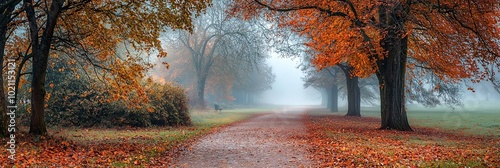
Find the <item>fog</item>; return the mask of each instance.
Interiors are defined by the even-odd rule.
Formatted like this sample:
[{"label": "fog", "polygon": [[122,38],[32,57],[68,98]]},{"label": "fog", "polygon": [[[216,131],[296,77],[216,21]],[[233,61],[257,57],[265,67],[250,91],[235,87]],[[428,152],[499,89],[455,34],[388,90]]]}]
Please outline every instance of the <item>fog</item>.
[{"label": "fog", "polygon": [[495,91],[492,84],[486,81],[484,81],[477,84],[472,85],[473,89],[474,87],[475,92],[469,91],[464,91],[463,100],[466,102],[499,102],[500,104],[500,95],[499,93]]},{"label": "fog", "polygon": [[[463,106],[457,106],[453,108],[447,108],[439,106],[435,108],[447,111],[466,112],[500,112],[500,95],[494,88],[492,84],[488,81],[484,81],[475,84],[468,84],[475,90],[473,91],[467,90],[467,86],[463,85],[462,89],[463,88],[461,96],[461,101],[463,104]],[[417,107],[409,108],[410,109],[420,109],[417,105]]]},{"label": "fog", "polygon": [[303,85],[304,83],[301,78],[305,75],[297,67],[300,63],[298,58],[294,59],[290,58],[284,58],[277,55],[279,54],[271,54],[271,58],[267,60],[267,63],[273,68],[273,72],[276,76],[275,81],[272,85],[272,89],[264,92],[260,97],[259,102],[263,104],[282,105],[321,105],[321,93],[315,89],[311,88],[304,88]]},{"label": "fog", "polygon": [[[266,61],[273,68],[273,72],[276,76],[275,81],[272,85],[272,89],[266,91],[260,95],[258,101],[260,104],[283,105],[321,105],[322,94],[317,90],[313,88],[303,88],[304,81],[301,79],[304,75],[302,71],[297,67],[300,63],[300,59],[296,58],[284,58],[276,54],[270,54],[273,56]],[[496,92],[492,84],[488,81],[481,81],[483,82],[467,85],[474,88],[474,92],[467,90],[467,87],[464,83],[463,88],[461,93],[463,106],[458,106],[451,108],[440,105],[434,108],[443,110],[444,109],[454,111],[483,111],[500,112],[500,109],[496,108],[500,105],[500,94]],[[339,98],[339,106],[342,110],[346,108],[347,102],[344,98]],[[420,109],[424,106],[418,104],[409,105],[409,109]],[[373,106],[378,106],[378,101],[374,101],[375,104],[370,104],[362,103],[362,106],[366,107]],[[431,106],[424,109],[433,109]]]}]

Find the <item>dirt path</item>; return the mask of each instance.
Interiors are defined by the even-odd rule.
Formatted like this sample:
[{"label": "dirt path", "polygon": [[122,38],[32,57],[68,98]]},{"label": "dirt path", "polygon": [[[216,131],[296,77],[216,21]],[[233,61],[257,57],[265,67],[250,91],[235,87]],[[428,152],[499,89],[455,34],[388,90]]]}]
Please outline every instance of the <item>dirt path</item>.
[{"label": "dirt path", "polygon": [[292,136],[307,134],[299,115],[304,111],[298,108],[292,109],[279,109],[270,114],[265,115],[254,118],[246,122],[229,127],[215,134],[210,135],[202,139],[192,146],[191,150],[186,151],[179,156],[177,165],[180,167],[274,167],[311,167],[312,162],[307,159],[307,152],[306,147],[296,140],[289,138]]}]

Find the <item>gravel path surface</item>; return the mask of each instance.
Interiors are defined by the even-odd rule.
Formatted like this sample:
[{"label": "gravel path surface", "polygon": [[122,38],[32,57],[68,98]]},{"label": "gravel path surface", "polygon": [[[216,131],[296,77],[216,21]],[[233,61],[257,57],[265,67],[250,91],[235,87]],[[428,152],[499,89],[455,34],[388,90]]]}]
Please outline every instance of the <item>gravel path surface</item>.
[{"label": "gravel path surface", "polygon": [[285,108],[276,110],[272,113],[254,118],[247,121],[224,129],[217,133],[205,137],[201,139],[188,150],[185,151],[178,157],[177,167],[194,167],[198,168],[203,167],[311,167],[311,162],[306,156],[308,155],[305,143],[301,143],[291,136],[306,135],[306,130],[301,120],[301,115],[304,110],[299,108]]}]

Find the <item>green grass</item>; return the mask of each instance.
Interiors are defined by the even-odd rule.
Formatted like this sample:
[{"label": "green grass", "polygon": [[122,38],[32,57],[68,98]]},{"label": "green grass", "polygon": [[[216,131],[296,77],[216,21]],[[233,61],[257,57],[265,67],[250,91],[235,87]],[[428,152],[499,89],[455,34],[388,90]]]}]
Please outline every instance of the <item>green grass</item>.
[{"label": "green grass", "polygon": [[192,117],[192,120],[195,127],[211,127],[216,126],[233,123],[234,122],[242,120],[252,115],[251,113],[238,113],[220,112],[222,113],[208,114],[200,114]]},{"label": "green grass", "polygon": [[424,162],[418,165],[421,167],[440,168],[447,168],[466,167],[484,167],[480,162],[470,161],[469,161],[465,163],[457,163],[453,161],[447,160],[438,160],[440,161]]},{"label": "green grass", "polygon": [[[446,107],[441,107],[427,108],[415,105],[408,105],[408,110],[407,114],[409,119],[410,125],[414,126],[436,128],[447,131],[458,132],[474,135],[499,136],[500,134],[500,104],[490,103],[472,103],[472,105],[467,105],[463,107],[456,107],[453,109]],[[373,117],[380,118],[380,111],[379,107],[361,107],[361,115],[367,117]],[[345,114],[346,108],[340,108],[341,113],[335,113],[340,115]],[[326,113],[326,111],[320,110],[316,113]]]},{"label": "green grass", "polygon": [[94,128],[87,129],[77,128],[68,128],[55,131],[57,135],[65,137],[76,142],[83,143],[106,142],[106,143],[113,142],[120,142],[124,140],[130,140],[138,142],[142,142],[145,140],[161,140],[168,139],[172,137],[179,137],[183,135],[205,131],[214,127],[225,125],[240,121],[260,113],[269,111],[267,109],[236,109],[232,110],[224,110],[223,112],[205,111],[197,111],[191,112],[191,118],[194,126],[177,128],[169,127],[136,128],[124,129],[118,129],[112,128],[108,129]]}]

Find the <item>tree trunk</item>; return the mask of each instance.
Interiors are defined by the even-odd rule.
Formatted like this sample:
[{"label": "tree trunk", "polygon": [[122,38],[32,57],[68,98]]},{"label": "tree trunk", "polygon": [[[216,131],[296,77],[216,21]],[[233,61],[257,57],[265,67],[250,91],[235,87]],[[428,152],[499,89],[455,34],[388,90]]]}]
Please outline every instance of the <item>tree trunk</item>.
[{"label": "tree trunk", "polygon": [[31,86],[32,84],[32,105],[31,103],[32,113],[30,127],[30,133],[37,135],[43,135],[47,133],[46,125],[45,123],[44,116],[45,110],[44,112],[45,98],[45,81],[47,62],[43,63],[40,54],[34,56],[39,59],[34,59],[33,68],[33,76]]},{"label": "tree trunk", "polygon": [[332,105],[332,93],[331,88],[325,88],[326,94],[326,100],[327,98],[326,103],[326,107],[327,109],[331,109]]},{"label": "tree trunk", "polygon": [[330,101],[329,99],[330,107],[330,112],[338,112],[338,93],[339,91],[338,86],[339,85],[336,84],[332,85],[332,86],[330,90]]},{"label": "tree trunk", "polygon": [[360,111],[360,101],[361,103],[360,89],[358,84],[359,82],[358,77],[354,77],[350,78],[347,78],[346,83],[347,81],[348,100],[348,111],[346,115],[347,116],[361,116]]},{"label": "tree trunk", "polygon": [[39,39],[38,32],[39,29],[36,14],[32,2],[28,0],[24,0],[23,3],[29,23],[31,39],[33,61],[32,65],[33,76],[31,85],[32,89],[32,105],[31,103],[32,113],[30,127],[30,134],[39,135],[43,135],[47,134],[44,111],[45,109],[45,80],[51,44],[54,32],[61,9],[64,4],[65,0],[55,0],[53,1],[47,14],[47,18],[45,22],[45,29],[43,29],[43,33],[40,41],[37,40]]},{"label": "tree trunk", "polygon": [[249,93],[249,100],[248,105],[254,105],[255,103],[255,94],[253,93]]},{"label": "tree trunk", "polygon": [[360,106],[361,98],[358,77],[351,77],[351,71],[353,68],[349,66],[342,65],[340,66],[345,76],[346,80],[347,89],[348,95],[347,93],[348,99],[348,111],[346,115],[347,116],[361,116],[360,111]]},{"label": "tree trunk", "polygon": [[206,106],[204,96],[205,94],[206,78],[207,77],[201,76],[198,77],[197,86],[197,98],[196,103],[195,103],[197,108],[205,108]]},{"label": "tree trunk", "polygon": [[245,100],[244,104],[247,105],[254,105],[255,103],[255,95],[250,91],[245,91]]},{"label": "tree trunk", "polygon": [[249,105],[249,91],[244,91],[244,97],[245,99],[243,104],[245,105]]},{"label": "tree trunk", "polygon": [[324,107],[328,106],[327,103],[329,100],[328,96],[328,92],[326,88],[322,90],[321,91],[322,99],[321,106],[326,106]]},{"label": "tree trunk", "polygon": [[381,129],[392,129],[404,131],[410,131],[412,130],[408,122],[405,106],[404,86],[405,84],[405,73],[407,54],[407,37],[405,36],[403,17],[398,13],[402,13],[403,7],[399,5],[390,7],[385,6],[381,6],[380,13],[380,20],[381,24],[386,25],[387,34],[381,42],[381,46],[387,53],[387,57],[383,60],[377,61],[378,67],[377,76],[379,80],[381,104]]}]

